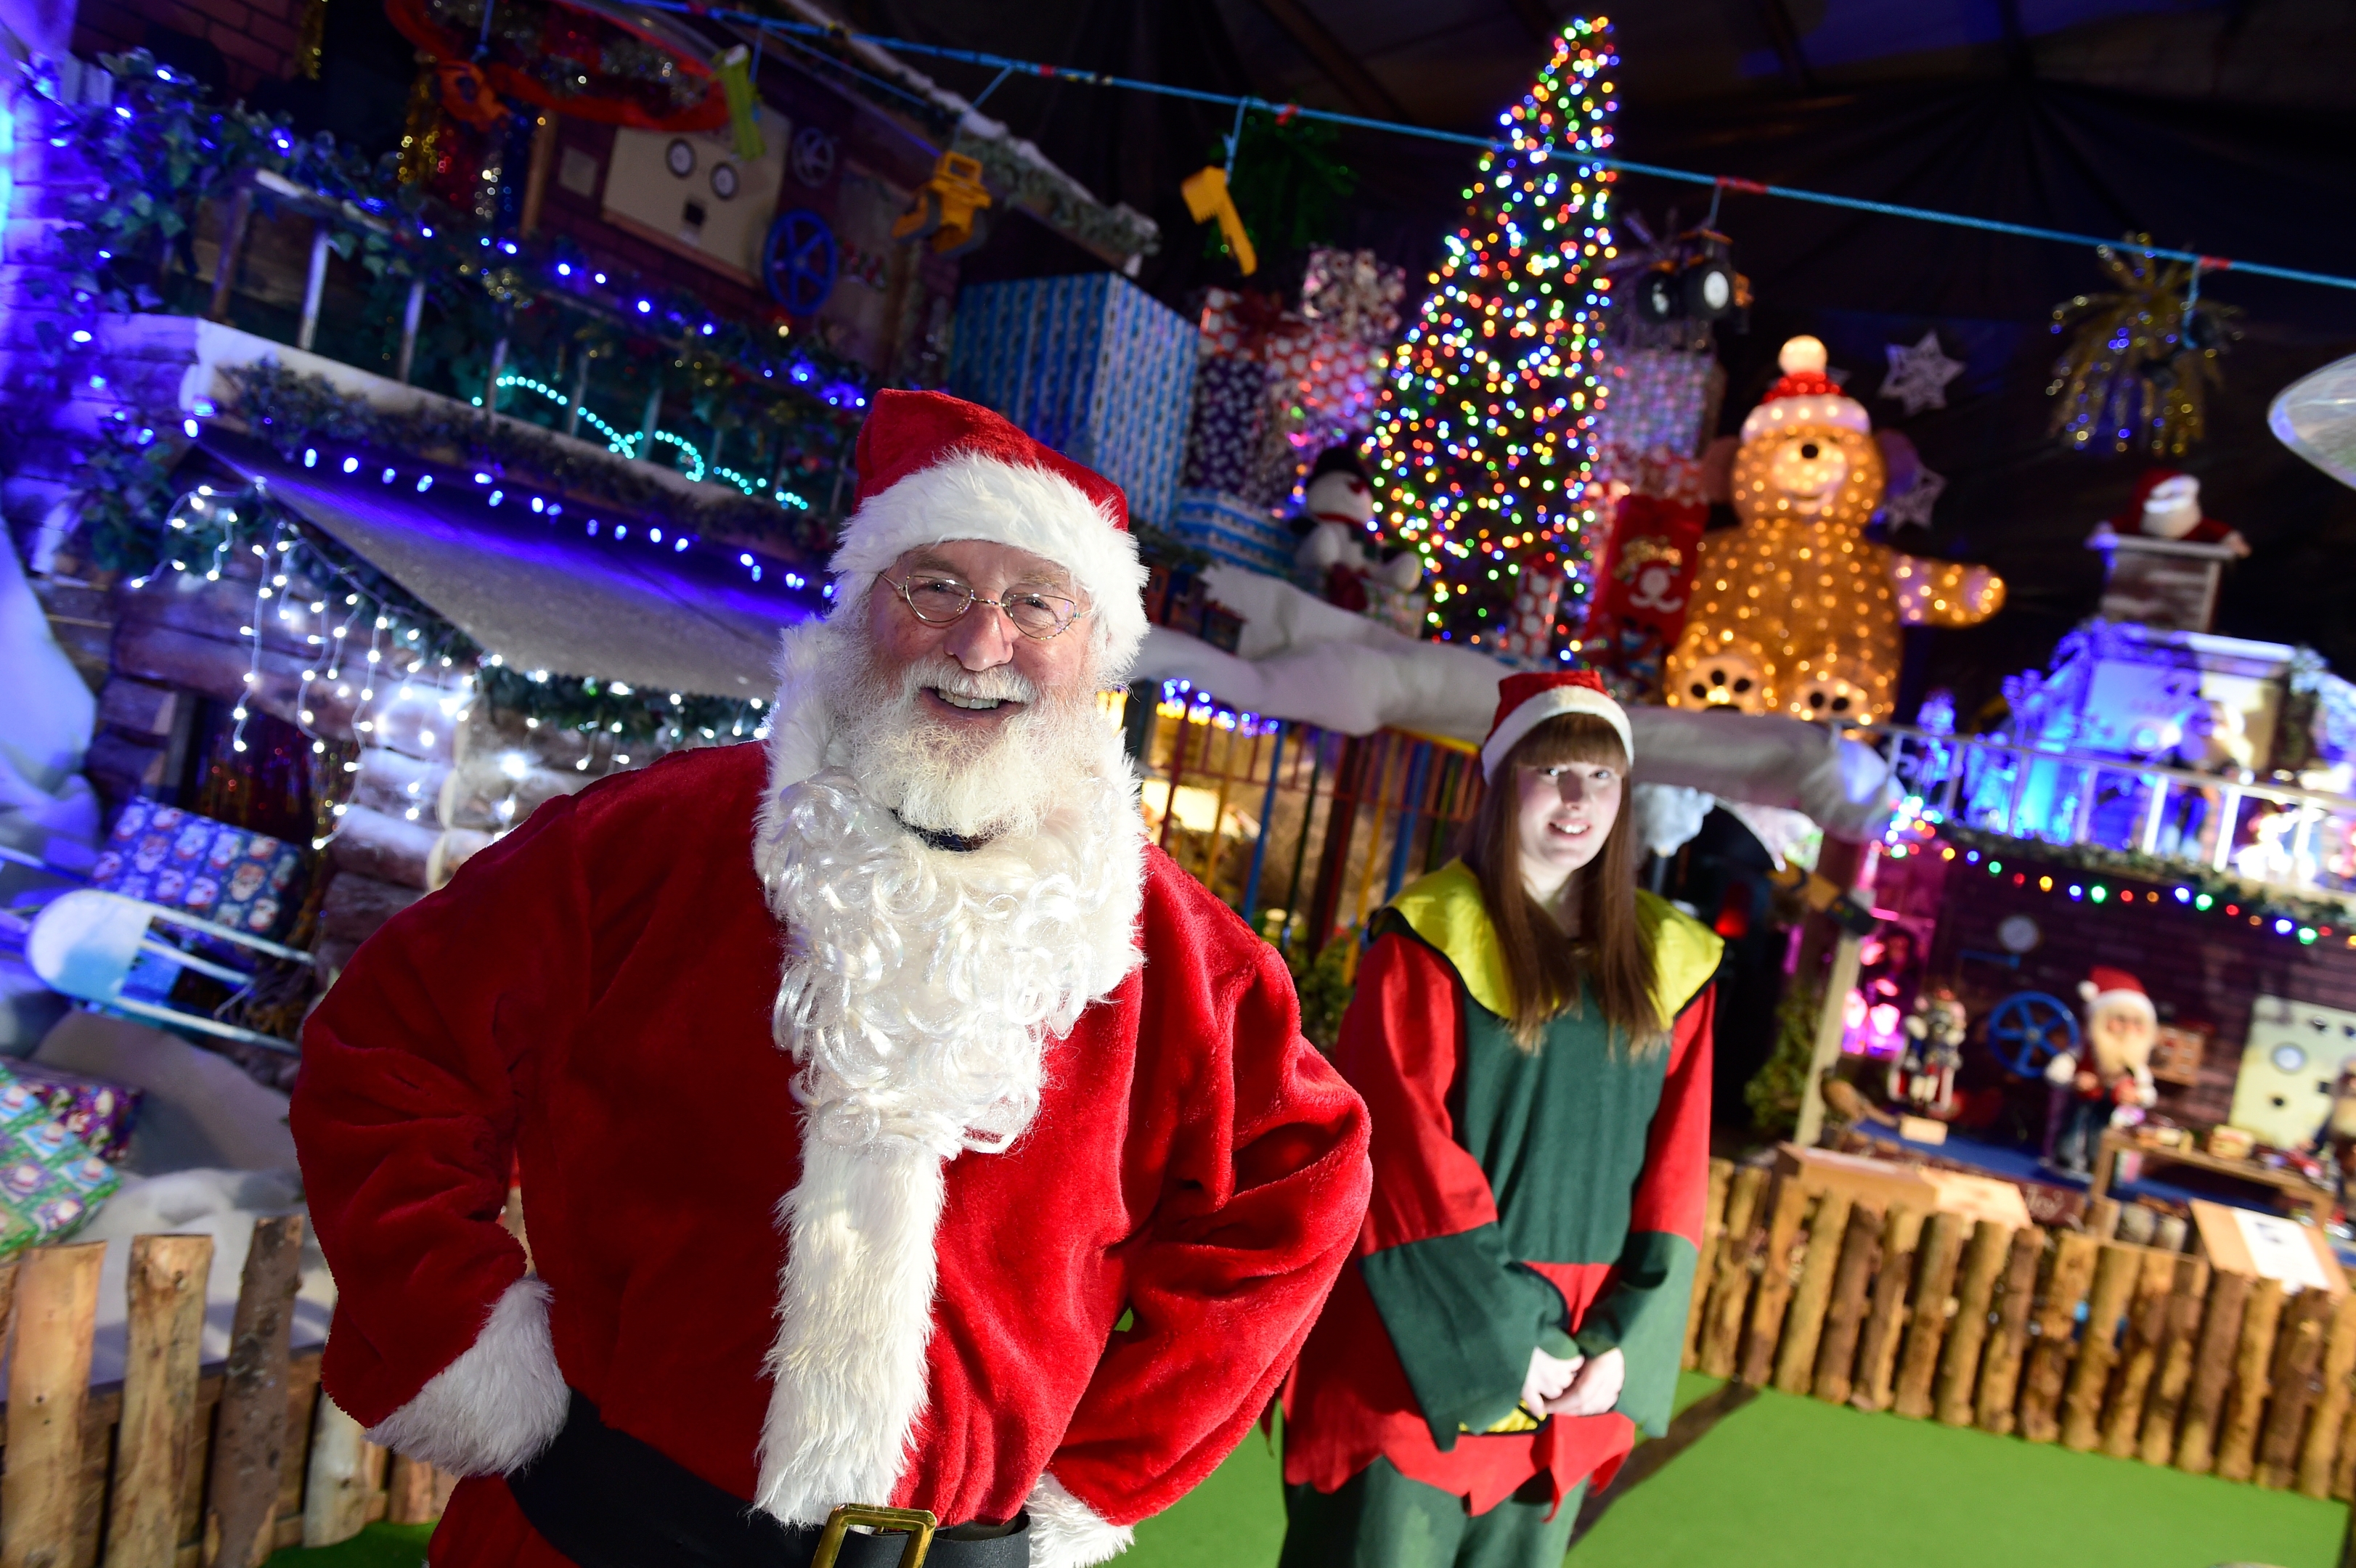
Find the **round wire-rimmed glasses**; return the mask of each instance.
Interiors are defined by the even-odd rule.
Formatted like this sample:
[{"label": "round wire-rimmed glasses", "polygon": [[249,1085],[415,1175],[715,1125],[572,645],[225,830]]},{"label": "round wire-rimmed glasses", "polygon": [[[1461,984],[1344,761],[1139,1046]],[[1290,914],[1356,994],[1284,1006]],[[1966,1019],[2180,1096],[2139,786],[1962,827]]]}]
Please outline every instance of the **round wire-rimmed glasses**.
[{"label": "round wire-rimmed glasses", "polygon": [[1017,586],[995,600],[977,593],[970,586],[950,576],[913,572],[902,581],[880,578],[898,594],[918,620],[929,625],[946,625],[957,622],[977,603],[1002,611],[1019,633],[1034,640],[1048,641],[1063,634],[1076,622],[1093,612],[1069,598],[1042,590]]}]

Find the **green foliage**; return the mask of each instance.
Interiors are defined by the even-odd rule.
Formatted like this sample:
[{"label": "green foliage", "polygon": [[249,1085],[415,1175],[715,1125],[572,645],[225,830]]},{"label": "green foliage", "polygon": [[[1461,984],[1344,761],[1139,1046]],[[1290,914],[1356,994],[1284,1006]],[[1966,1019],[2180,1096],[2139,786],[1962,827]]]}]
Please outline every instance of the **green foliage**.
[{"label": "green foliage", "polygon": [[1308,952],[1305,935],[1297,933],[1277,945],[1293,979],[1301,1004],[1302,1034],[1322,1050],[1330,1052],[1337,1042],[1342,1020],[1355,992],[1351,959],[1355,933],[1343,933],[1312,955]]},{"label": "green foliage", "polygon": [[1822,1003],[1822,985],[1810,986],[1789,982],[1776,1013],[1777,1030],[1774,1050],[1745,1087],[1744,1096],[1757,1128],[1773,1138],[1786,1138],[1795,1130],[1814,1051]]},{"label": "green foliage", "polygon": [[[1339,130],[1329,123],[1290,118],[1256,110],[1244,115],[1228,190],[1254,245],[1269,252],[1303,250],[1333,240],[1344,205],[1356,189],[1357,175],[1336,156]],[[1223,244],[1215,225],[1205,232],[1205,255],[1223,254]],[[1224,164],[1227,154],[1223,144],[1211,149],[1210,161]]]}]

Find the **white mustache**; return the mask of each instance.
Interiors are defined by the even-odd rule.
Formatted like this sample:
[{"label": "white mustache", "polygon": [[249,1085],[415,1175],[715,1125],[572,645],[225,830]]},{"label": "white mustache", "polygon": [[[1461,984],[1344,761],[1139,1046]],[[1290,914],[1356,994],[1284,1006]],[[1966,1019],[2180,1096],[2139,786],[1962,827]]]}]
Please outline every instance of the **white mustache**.
[{"label": "white mustache", "polygon": [[968,699],[1012,701],[1029,705],[1038,703],[1040,694],[1035,684],[1010,667],[1002,667],[979,672],[969,671],[947,658],[919,660],[902,672],[903,698],[911,702],[924,689],[930,688]]}]

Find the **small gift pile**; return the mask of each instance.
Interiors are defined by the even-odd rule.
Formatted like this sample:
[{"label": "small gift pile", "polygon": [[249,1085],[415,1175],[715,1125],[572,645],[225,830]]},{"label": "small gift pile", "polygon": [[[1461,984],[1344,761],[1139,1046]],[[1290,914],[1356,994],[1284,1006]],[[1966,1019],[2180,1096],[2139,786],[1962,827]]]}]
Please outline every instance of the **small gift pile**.
[{"label": "small gift pile", "polygon": [[1198,347],[1193,325],[1122,276],[1107,272],[970,285],[960,291],[949,379],[953,391],[1000,412],[1033,437],[1121,485],[1134,518],[1158,524],[1169,519],[1177,486]]},{"label": "small gift pile", "polygon": [[27,1065],[13,1063],[0,1070],[0,1256],[60,1239],[83,1224],[121,1186],[121,1174],[54,1115],[46,1095],[16,1076]]},{"label": "small gift pile", "polygon": [[12,1086],[44,1103],[49,1115],[100,1158],[117,1164],[124,1157],[136,1125],[145,1091],[28,1061],[8,1061],[4,1070]]},{"label": "small gift pile", "polygon": [[291,924],[302,903],[303,855],[294,845],[147,799],[134,799],[124,805],[91,872],[94,887],[174,910],[255,936],[275,939]]},{"label": "small gift pile", "polygon": [[1309,255],[1298,310],[1269,294],[1215,288],[1205,292],[1200,322],[1202,356],[1188,438],[1185,482],[1188,488],[1226,494],[1248,507],[1278,507],[1290,498],[1306,461],[1326,446],[1361,435],[1369,428],[1398,328],[1404,278],[1400,270],[1380,264],[1372,252],[1322,250]]}]

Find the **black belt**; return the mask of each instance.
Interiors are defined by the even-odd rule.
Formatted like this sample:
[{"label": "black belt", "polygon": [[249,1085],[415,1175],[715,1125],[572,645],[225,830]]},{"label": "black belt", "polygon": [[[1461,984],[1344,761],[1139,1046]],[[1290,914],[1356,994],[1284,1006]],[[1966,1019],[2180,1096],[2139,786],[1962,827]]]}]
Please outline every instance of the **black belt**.
[{"label": "black belt", "polygon": [[[913,1520],[893,1509],[844,1509],[828,1527],[785,1524],[684,1467],[651,1445],[605,1424],[595,1405],[574,1389],[564,1426],[553,1443],[525,1469],[507,1478],[510,1491],[532,1529],[581,1568],[810,1568],[829,1533],[840,1539],[836,1568],[893,1568],[916,1562],[918,1535],[844,1533],[840,1523],[879,1524],[905,1531]],[[932,1568],[1028,1568],[1030,1518],[1023,1513],[1009,1533],[982,1540],[933,1534],[924,1562]]]}]

